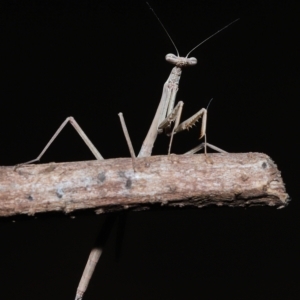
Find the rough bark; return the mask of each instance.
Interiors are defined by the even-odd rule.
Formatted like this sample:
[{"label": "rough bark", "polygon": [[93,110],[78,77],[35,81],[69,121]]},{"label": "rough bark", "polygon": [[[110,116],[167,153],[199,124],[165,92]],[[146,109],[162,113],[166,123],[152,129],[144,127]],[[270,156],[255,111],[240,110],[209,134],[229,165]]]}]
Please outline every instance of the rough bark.
[{"label": "rough bark", "polygon": [[241,153],[237,154],[209,154],[206,158],[205,154],[189,155],[156,156],[135,159],[127,158],[120,158],[97,161],[87,161],[30,165],[24,165],[17,167],[0,167],[0,216],[9,216],[21,214],[32,215],[43,212],[60,211],[68,213],[78,210],[91,209],[98,213],[102,213],[125,209],[144,209],[155,204],[166,206],[191,206],[202,207],[210,205],[238,207],[266,205],[280,208],[287,205],[289,200],[279,171],[274,163],[267,155],[260,153]]}]

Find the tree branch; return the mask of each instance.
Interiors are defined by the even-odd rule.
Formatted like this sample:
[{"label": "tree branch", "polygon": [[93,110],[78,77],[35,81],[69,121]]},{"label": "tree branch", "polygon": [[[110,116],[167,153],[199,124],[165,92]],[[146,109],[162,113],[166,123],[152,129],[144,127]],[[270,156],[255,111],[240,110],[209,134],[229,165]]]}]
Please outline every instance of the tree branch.
[{"label": "tree branch", "polygon": [[254,206],[264,205],[280,207],[286,206],[289,200],[280,173],[272,160],[265,154],[257,153],[221,154],[213,154],[183,155],[155,156],[135,159],[127,158],[120,158],[97,161],[87,161],[30,165],[22,165],[18,167],[0,167],[0,216],[9,216],[21,214],[33,215],[42,212],[61,211],[67,213],[78,210],[91,209],[98,213],[102,213],[125,209],[144,209],[154,204],[169,206],[191,206],[202,207],[210,205],[237,207]]}]

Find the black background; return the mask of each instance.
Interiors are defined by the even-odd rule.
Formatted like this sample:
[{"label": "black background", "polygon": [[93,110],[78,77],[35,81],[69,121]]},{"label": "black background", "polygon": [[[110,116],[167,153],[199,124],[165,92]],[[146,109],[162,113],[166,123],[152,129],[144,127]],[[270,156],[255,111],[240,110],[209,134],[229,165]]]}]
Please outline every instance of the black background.
[{"label": "black background", "polygon": [[[188,117],[207,104],[210,98],[214,98],[208,113],[208,141],[230,152],[263,152],[271,156],[279,167],[292,201],[286,209],[262,208],[237,209],[221,208],[170,210],[128,213],[122,247],[117,243],[116,227],[112,232],[88,290],[84,299],[300,299],[299,272],[299,197],[297,169],[299,147],[297,110],[299,78],[297,41],[299,34],[298,10],[291,3],[268,1],[154,1],[150,3],[165,25],[183,56],[198,43],[236,18],[240,20],[193,52],[198,61],[198,66],[183,70],[177,99],[185,101],[183,119]],[[0,63],[0,165],[13,165],[35,158],[65,118],[71,115],[75,118],[105,158],[125,157],[129,156],[117,113],[123,111],[136,153],[138,152],[153,117],[161,95],[162,87],[173,67],[163,60],[166,54],[175,50],[144,1],[1,1],[0,8],[1,52]],[[87,214],[79,215],[74,218],[60,214],[0,219],[0,299],[73,299],[77,286],[91,247],[106,216]],[[86,160],[94,159],[92,155],[69,124],[42,159],[41,163]],[[176,135],[172,152],[180,154],[198,145],[199,128]],[[159,135],[153,154],[166,154],[168,138]]]}]

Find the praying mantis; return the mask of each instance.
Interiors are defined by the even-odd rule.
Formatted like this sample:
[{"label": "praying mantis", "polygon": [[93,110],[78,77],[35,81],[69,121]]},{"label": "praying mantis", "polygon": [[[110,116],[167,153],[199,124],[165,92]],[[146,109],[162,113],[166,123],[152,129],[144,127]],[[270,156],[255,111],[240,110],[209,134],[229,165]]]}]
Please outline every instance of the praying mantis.
[{"label": "praying mantis", "polygon": [[[187,130],[193,126],[201,117],[202,119],[201,130],[199,139],[205,137],[204,149],[206,154],[206,146],[208,146],[219,152],[226,152],[221,149],[206,142],[206,133],[207,109],[203,108],[179,125],[183,106],[183,102],[180,100],[174,108],[177,93],[179,86],[179,82],[182,72],[182,67],[193,66],[197,64],[197,59],[194,57],[188,57],[193,51],[208,40],[234,23],[240,19],[237,19],[222,28],[195,46],[185,57],[181,57],[176,46],[165,27],[149,4],[147,3],[149,7],[165,31],[177,52],[177,55],[171,54],[166,54],[165,60],[175,65],[163,87],[163,91],[160,102],[150,128],[139,153],[138,157],[144,157],[151,156],[153,146],[158,134],[164,131],[171,136],[169,145],[168,154],[170,154],[172,142],[174,134],[184,130]],[[195,148],[188,152],[188,155],[201,149],[201,146]],[[174,122],[173,128],[171,129],[172,122]]]},{"label": "praying mantis", "polygon": [[[205,142],[184,154],[192,154],[204,148],[206,153],[206,148],[207,146],[219,152],[225,152],[225,151],[217,147],[206,142],[207,109],[203,108],[179,125],[183,106],[183,102],[180,100],[174,108],[177,93],[179,86],[179,82],[182,72],[182,67],[193,66],[197,64],[197,59],[194,57],[188,57],[193,51],[208,40],[239,20],[237,19],[222,28],[195,46],[185,57],[181,57],[176,46],[165,27],[149,4],[147,3],[157,19],[165,31],[176,50],[177,55],[171,54],[166,54],[165,60],[175,65],[163,87],[162,95],[155,115],[146,137],[139,152],[138,157],[146,157],[151,156],[152,150],[153,147],[158,134],[164,131],[166,134],[171,136],[168,151],[168,155],[170,152],[174,134],[192,127],[202,117],[202,121],[200,135],[199,139],[205,137]],[[104,159],[97,149],[90,140],[73,117],[68,117],[60,126],[39,155],[38,157],[23,164],[33,163],[40,160],[43,155],[66,125],[68,122],[72,125],[81,137],[98,161]],[[119,113],[122,127],[132,158],[136,158],[122,113]],[[171,128],[173,121],[174,123],[173,127]]]}]

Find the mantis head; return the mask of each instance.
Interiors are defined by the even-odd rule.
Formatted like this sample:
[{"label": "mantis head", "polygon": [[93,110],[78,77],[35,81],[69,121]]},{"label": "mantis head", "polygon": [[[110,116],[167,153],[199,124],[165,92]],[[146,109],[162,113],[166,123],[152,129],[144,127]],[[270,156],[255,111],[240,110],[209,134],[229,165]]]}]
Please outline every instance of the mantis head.
[{"label": "mantis head", "polygon": [[189,57],[191,58],[185,57],[180,57],[179,55],[177,56],[173,54],[167,54],[165,58],[166,60],[167,61],[177,66],[177,67],[192,66],[197,64],[197,59],[194,57]]},{"label": "mantis head", "polygon": [[230,23],[225,26],[195,46],[186,56],[187,57],[180,57],[179,52],[175,44],[170,35],[161,21],[157,15],[148,2],[146,2],[150,9],[151,10],[166,33],[171,42],[176,50],[177,54],[177,56],[173,54],[167,54],[165,58],[167,61],[177,66],[178,67],[188,66],[192,66],[197,64],[197,59],[193,57],[189,58],[188,57],[191,53],[201,45],[211,38],[231,25],[239,20],[240,19],[237,19]]}]

